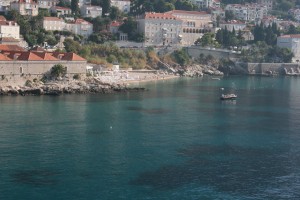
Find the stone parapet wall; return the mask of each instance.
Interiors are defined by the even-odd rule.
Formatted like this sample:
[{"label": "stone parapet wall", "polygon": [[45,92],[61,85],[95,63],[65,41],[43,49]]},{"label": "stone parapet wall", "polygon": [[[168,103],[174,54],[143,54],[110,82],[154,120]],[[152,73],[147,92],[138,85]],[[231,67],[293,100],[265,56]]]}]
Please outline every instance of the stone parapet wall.
[{"label": "stone parapet wall", "polygon": [[190,56],[195,59],[199,58],[200,54],[202,54],[205,56],[210,55],[214,57],[219,59],[224,58],[225,58],[229,59],[234,60],[237,58],[238,54],[233,52],[229,50],[218,49],[205,47],[197,46],[191,46],[185,48],[189,56]]},{"label": "stone parapet wall", "polygon": [[16,76],[33,75],[43,75],[49,73],[52,67],[56,64],[61,64],[66,67],[67,67],[67,74],[86,74],[86,61],[64,61],[58,60],[60,61],[0,61],[0,75],[12,75]]},{"label": "stone parapet wall", "polygon": [[291,63],[247,63],[245,66],[248,73],[249,74],[254,74],[252,75],[258,74],[262,75],[269,74],[275,74],[282,75],[296,71],[300,66],[299,64]]}]

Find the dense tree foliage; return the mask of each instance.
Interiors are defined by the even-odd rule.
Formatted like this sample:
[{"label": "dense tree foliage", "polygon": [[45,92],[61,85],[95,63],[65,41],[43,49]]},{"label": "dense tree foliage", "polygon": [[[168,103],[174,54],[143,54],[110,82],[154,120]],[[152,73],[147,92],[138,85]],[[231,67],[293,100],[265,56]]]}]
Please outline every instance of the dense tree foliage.
[{"label": "dense tree foliage", "polygon": [[281,35],[277,27],[276,23],[273,23],[272,26],[270,25],[267,27],[263,26],[262,22],[260,25],[256,25],[254,29],[253,28],[254,42],[263,41],[267,43],[265,44],[271,45],[275,45],[277,40],[277,36]]},{"label": "dense tree foliage", "polygon": [[215,46],[217,45],[215,39],[215,34],[213,33],[205,33],[202,37],[196,40],[194,44],[199,45],[203,46],[201,47],[210,46]]},{"label": "dense tree foliage", "polygon": [[153,1],[145,0],[133,0],[131,4],[132,4],[131,10],[132,14],[141,14],[145,12],[164,12],[176,9],[181,10],[196,10],[198,9],[191,1],[187,0],[151,0]]},{"label": "dense tree foliage", "polygon": [[73,14],[77,16],[78,15],[80,15],[80,10],[78,4],[79,0],[71,0],[71,9]]},{"label": "dense tree foliage", "polygon": [[111,4],[110,0],[92,0],[92,5],[94,5],[102,7],[102,16],[106,16],[109,15],[110,11]]},{"label": "dense tree foliage", "polygon": [[60,77],[66,74],[66,67],[64,67],[64,66],[60,64],[57,64],[52,67],[50,72],[51,76],[55,78]]},{"label": "dense tree foliage", "polygon": [[241,46],[245,44],[245,40],[243,38],[240,29],[236,35],[236,32],[233,28],[233,31],[228,31],[226,27],[224,28],[226,29],[220,29],[216,34],[216,41],[221,45],[226,48],[234,46]]},{"label": "dense tree foliage", "polygon": [[183,49],[178,50],[174,51],[172,55],[174,60],[179,64],[182,66],[189,64],[190,60],[189,56],[185,50]]},{"label": "dense tree foliage", "polygon": [[287,63],[292,61],[293,54],[289,49],[285,48],[279,48],[281,47],[267,45],[265,42],[260,42],[260,41],[255,44],[251,46],[251,48],[247,50],[243,50],[241,56],[241,60],[245,62],[274,62],[278,63],[285,62]]}]

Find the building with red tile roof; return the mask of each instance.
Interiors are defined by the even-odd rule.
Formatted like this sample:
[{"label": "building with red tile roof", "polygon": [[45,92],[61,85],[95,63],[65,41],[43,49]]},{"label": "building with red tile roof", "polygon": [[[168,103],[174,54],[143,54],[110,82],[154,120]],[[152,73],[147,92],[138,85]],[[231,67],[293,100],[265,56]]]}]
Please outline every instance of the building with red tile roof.
[{"label": "building with red tile roof", "polygon": [[48,61],[54,61],[59,60],[59,59],[53,56],[52,57],[52,53],[46,52],[32,52],[35,54],[43,59],[43,60]]},{"label": "building with red tile roof", "polygon": [[212,22],[210,13],[205,12],[193,11],[177,10],[173,10],[168,12],[162,13],[147,12],[138,19],[138,31],[144,34],[147,39],[146,43],[154,45],[177,45],[175,44],[189,45],[193,44],[199,38],[200,38],[202,33],[209,32],[212,27]]},{"label": "building with red tile roof", "polygon": [[34,53],[35,52],[23,52],[15,59],[25,61],[41,61],[44,59],[42,58]]},{"label": "building with red tile roof", "polygon": [[33,80],[35,78],[39,79],[46,75],[47,76],[51,70],[54,65],[60,64],[66,67],[68,77],[73,77],[73,75],[77,74],[83,77],[86,75],[86,65],[87,61],[83,58],[79,56],[74,53],[58,53],[46,52],[24,51],[26,52],[18,51],[2,51],[0,54],[0,76],[3,75],[7,77],[8,79],[13,78],[14,80],[19,79],[24,79],[24,78]]},{"label": "building with red tile roof", "polygon": [[52,55],[53,56],[61,60],[72,61],[86,61],[85,59],[76,54],[71,52],[63,53],[57,52],[53,52]]},{"label": "building with red tile roof", "polygon": [[38,9],[39,7],[37,1],[31,0],[19,0],[17,1],[11,2],[10,6],[11,10],[15,10],[22,15],[37,16],[38,14]]}]

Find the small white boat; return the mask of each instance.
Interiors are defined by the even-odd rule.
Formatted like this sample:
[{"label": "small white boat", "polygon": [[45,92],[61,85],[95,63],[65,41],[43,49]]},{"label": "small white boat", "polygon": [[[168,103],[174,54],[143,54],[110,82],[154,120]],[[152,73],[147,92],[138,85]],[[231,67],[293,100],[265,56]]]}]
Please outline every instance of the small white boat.
[{"label": "small white boat", "polygon": [[222,94],[220,98],[220,100],[235,100],[237,97],[237,95],[235,94]]}]

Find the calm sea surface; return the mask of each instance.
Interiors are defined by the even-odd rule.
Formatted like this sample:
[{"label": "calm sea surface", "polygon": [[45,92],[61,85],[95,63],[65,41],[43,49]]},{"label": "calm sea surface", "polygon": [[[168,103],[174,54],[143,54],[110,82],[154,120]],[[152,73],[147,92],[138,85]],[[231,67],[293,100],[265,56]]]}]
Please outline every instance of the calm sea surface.
[{"label": "calm sea surface", "polygon": [[[252,199],[300,199],[300,78],[289,77],[281,78],[253,77],[225,77],[218,81],[210,78],[196,79],[181,79],[145,84],[149,91],[136,93],[105,95],[65,95],[57,97],[42,96],[38,97],[0,97],[0,200],[66,200],[86,199],[90,200],[139,199],[170,199],[181,200],[202,199],[206,200],[213,199]],[[233,92],[238,95],[237,101],[220,101],[219,97],[222,93]]]}]

